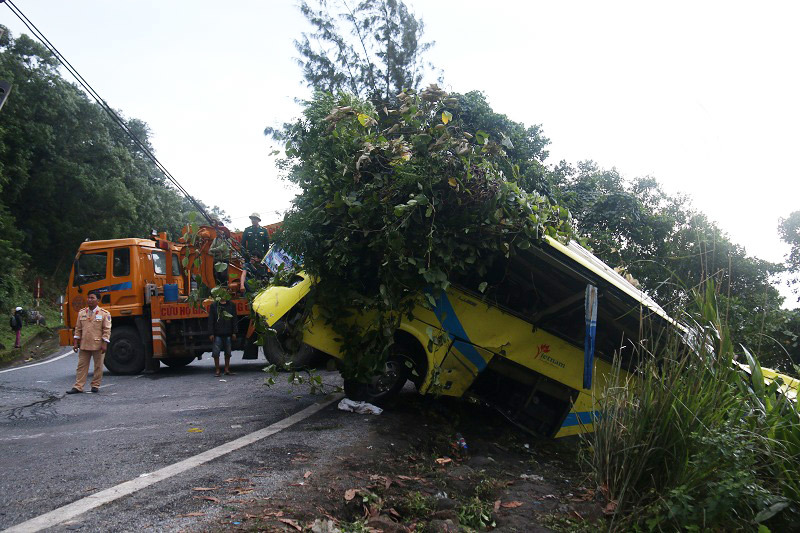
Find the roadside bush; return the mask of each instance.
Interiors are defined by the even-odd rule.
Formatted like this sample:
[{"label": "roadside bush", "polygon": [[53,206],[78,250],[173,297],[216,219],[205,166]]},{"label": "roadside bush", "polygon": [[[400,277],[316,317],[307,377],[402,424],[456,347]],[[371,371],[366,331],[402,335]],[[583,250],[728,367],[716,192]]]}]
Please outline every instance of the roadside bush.
[{"label": "roadside bush", "polygon": [[586,456],[600,490],[608,498],[607,511],[613,512],[611,530],[673,531],[677,530],[768,531],[770,525],[779,532],[799,516],[800,496],[797,482],[800,478],[800,416],[796,404],[778,392],[779,382],[766,385],[757,359],[742,347],[750,372],[737,365],[729,337],[717,314],[712,284],[698,302],[700,311],[691,319],[693,338],[683,341],[676,336],[663,351],[653,355],[640,346],[644,362],[631,376],[618,370],[604,390],[602,417],[595,425],[595,432],[586,438]]}]

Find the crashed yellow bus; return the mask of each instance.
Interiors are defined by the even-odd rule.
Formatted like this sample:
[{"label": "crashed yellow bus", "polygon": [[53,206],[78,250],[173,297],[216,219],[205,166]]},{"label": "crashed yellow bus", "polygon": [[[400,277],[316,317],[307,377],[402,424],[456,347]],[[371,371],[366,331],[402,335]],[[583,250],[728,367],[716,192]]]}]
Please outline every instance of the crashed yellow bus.
[{"label": "crashed yellow bus", "polygon": [[[539,244],[493,266],[485,293],[465,282],[433,296],[435,306],[417,305],[412,318],[403,318],[394,339],[393,350],[383,372],[362,388],[345,381],[345,391],[367,401],[380,402],[397,393],[410,379],[421,393],[460,397],[468,393],[484,399],[516,424],[541,435],[560,437],[591,431],[598,411],[598,402],[616,353],[624,370],[636,366],[637,344],[660,335],[674,323],[656,302],[576,242],[565,245],[548,237]],[[312,280],[301,274],[291,286],[271,286],[255,297],[252,308],[273,328],[284,332],[285,322],[307,315],[303,328],[303,343],[334,357],[342,357],[333,329],[314,310],[303,316],[303,300],[311,288]],[[371,317],[355,314],[353,319],[367,324]],[[431,333],[447,342],[430,343]]]}]

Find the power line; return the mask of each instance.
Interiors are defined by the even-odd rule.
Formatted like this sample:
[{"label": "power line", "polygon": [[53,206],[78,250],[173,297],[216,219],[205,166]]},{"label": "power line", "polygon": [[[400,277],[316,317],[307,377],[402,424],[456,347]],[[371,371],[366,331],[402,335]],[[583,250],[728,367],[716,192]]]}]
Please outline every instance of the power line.
[{"label": "power line", "polygon": [[5,3],[16,17],[33,33],[75,79],[81,86],[109,116],[131,139],[134,143],[153,163],[162,174],[184,195],[212,226],[213,220],[206,210],[177,180],[142,141],[131,131],[125,122],[105,101],[34,24],[19,10],[12,0],[0,0],[0,3]]}]

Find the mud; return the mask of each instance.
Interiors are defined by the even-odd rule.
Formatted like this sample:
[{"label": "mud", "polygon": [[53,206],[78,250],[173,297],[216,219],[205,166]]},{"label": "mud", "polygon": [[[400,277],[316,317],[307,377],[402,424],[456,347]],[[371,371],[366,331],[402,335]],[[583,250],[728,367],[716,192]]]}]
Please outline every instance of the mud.
[{"label": "mud", "polygon": [[[337,451],[333,457],[298,446],[285,468],[307,468],[306,476],[269,498],[229,503],[225,512],[190,529],[197,531],[364,531],[485,531],[522,532],[553,531],[598,531],[604,529],[603,502],[597,500],[591,479],[582,471],[579,457],[580,439],[554,440],[534,437],[510,425],[490,408],[464,401],[434,400],[405,393],[399,401],[382,413],[356,444]],[[319,422],[317,430],[324,431],[325,422]]]}]

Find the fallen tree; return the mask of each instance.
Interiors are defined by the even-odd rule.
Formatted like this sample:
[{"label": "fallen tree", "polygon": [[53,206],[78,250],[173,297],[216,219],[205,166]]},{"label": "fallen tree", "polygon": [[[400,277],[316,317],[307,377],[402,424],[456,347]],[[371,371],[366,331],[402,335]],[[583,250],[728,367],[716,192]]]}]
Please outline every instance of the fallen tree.
[{"label": "fallen tree", "polygon": [[[489,281],[482,281],[496,258],[506,258],[542,239],[545,234],[565,242],[573,235],[569,211],[551,202],[545,195],[524,190],[516,183],[520,178],[519,166],[510,161],[505,151],[513,148],[511,138],[501,133],[497,139],[467,123],[460,111],[461,97],[432,86],[422,92],[406,91],[397,95],[397,106],[376,109],[372,104],[349,95],[318,93],[305,106],[303,118],[286,126],[275,136],[285,141],[286,157],[281,163],[287,178],[301,188],[277,238],[278,244],[302,261],[302,268],[317,280],[306,302],[317,305],[326,319],[332,322],[343,341],[345,378],[366,380],[382,367],[401,316],[408,313],[419,303],[432,304],[431,291],[446,290],[455,280],[469,278],[484,292]],[[374,314],[379,318],[368,328],[343,323],[346,308]]]}]

